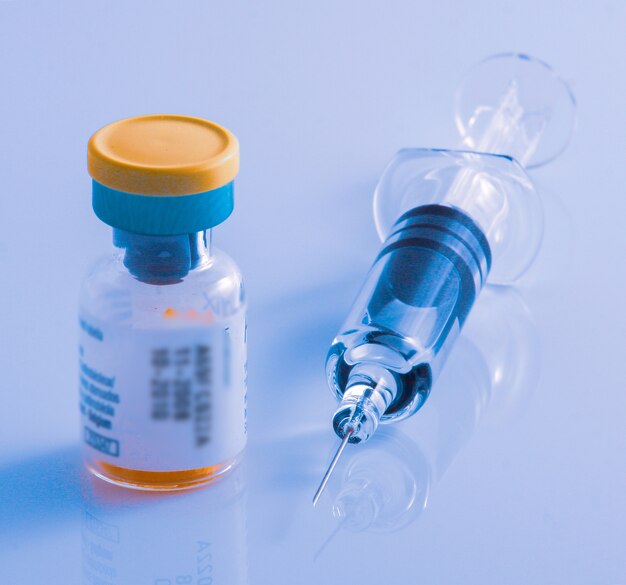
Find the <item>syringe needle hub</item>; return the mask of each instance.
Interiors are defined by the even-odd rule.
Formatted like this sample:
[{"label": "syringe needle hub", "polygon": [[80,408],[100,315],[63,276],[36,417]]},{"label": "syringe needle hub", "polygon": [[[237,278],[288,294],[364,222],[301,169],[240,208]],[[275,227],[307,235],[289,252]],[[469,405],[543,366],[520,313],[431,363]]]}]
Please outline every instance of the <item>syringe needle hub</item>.
[{"label": "syringe needle hub", "polygon": [[349,441],[350,437],[354,431],[350,427],[346,432],[339,447],[332,460],[313,498],[313,506],[316,505],[326,486],[342,453]]}]

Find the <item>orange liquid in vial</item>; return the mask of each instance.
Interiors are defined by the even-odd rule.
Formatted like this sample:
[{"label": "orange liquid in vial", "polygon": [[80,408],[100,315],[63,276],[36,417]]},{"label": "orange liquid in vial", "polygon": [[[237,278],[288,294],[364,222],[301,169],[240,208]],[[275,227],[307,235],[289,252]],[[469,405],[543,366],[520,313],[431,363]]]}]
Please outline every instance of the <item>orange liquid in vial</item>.
[{"label": "orange liquid in vial", "polygon": [[232,468],[236,462],[236,458],[227,462],[212,466],[188,470],[162,472],[131,469],[117,466],[101,461],[91,461],[88,466],[92,473],[108,482],[123,486],[140,490],[159,491],[171,491],[189,489],[205,485],[217,479]]}]

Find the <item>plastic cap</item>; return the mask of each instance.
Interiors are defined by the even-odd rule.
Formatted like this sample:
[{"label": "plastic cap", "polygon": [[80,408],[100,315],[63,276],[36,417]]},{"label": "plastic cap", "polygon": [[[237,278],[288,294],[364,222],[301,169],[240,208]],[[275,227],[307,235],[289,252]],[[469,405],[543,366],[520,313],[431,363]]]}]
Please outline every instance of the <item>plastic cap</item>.
[{"label": "plastic cap", "polygon": [[124,119],[105,126],[93,135],[88,144],[88,170],[95,181],[110,188],[127,193],[152,196],[175,196],[195,194],[217,189],[233,181],[239,169],[239,148],[237,139],[231,132],[216,123],[199,118],[179,115],[149,115]]},{"label": "plastic cap", "polygon": [[239,147],[236,137],[223,127],[204,119],[178,115],[148,115],[118,121],[104,127],[93,135],[88,146],[88,168],[93,180],[92,204],[95,214],[104,222],[113,227],[138,234],[151,235],[176,235],[201,231],[222,223],[231,213],[234,207],[233,182],[239,167]]}]

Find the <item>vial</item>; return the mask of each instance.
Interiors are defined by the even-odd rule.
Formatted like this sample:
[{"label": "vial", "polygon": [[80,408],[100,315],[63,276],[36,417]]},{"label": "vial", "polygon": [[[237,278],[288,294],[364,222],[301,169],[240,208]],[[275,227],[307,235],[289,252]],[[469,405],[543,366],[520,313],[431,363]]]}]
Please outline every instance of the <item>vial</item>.
[{"label": "vial", "polygon": [[234,208],[233,183],[239,167],[239,147],[236,137],[226,129],[205,119],[175,115],[150,115],[119,120],[97,131],[88,142],[88,169],[93,180],[92,204],[97,217],[112,228],[113,252],[97,262],[82,283],[79,306],[79,390],[84,459],[89,471],[111,483],[142,490],[178,490],[206,484],[236,466],[246,443],[246,329],[244,288],[239,268],[229,256],[212,245],[212,229],[228,218]]}]

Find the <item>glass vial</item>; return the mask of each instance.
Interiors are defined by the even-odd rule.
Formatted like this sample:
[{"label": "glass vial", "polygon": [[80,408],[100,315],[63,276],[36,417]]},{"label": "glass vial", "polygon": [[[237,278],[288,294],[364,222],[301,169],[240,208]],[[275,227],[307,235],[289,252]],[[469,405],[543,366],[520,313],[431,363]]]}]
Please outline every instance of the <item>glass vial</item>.
[{"label": "glass vial", "polygon": [[88,164],[93,181],[93,208],[98,217],[113,228],[113,252],[96,264],[84,280],[80,297],[79,385],[81,422],[85,464],[94,474],[110,482],[141,490],[177,490],[207,484],[236,465],[246,443],[246,339],[245,298],[241,273],[232,259],[212,245],[212,228],[224,221],[233,210],[233,181],[239,169],[238,141],[228,130],[203,119],[171,115],[153,115],[120,120],[99,130],[89,141]]}]

